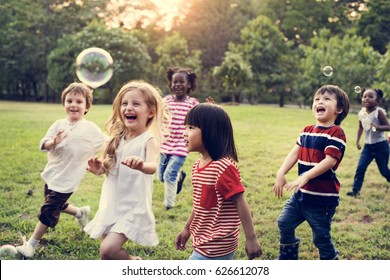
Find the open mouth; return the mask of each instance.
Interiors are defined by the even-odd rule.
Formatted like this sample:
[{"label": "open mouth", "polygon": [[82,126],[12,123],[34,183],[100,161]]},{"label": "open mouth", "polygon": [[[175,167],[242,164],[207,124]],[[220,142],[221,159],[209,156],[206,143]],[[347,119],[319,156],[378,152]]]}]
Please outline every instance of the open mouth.
[{"label": "open mouth", "polygon": [[127,115],[124,117],[128,120],[135,120],[137,117],[134,115]]},{"label": "open mouth", "polygon": [[317,113],[320,113],[325,112],[325,108],[321,107],[317,107]]}]

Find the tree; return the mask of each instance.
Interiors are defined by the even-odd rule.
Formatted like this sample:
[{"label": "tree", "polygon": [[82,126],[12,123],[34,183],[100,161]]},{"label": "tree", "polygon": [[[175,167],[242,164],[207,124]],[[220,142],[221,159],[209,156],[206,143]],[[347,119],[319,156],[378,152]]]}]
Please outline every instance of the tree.
[{"label": "tree", "polygon": [[214,66],[222,64],[221,63],[229,42],[238,42],[240,38],[240,31],[247,22],[257,16],[260,5],[258,1],[244,0],[239,1],[231,0],[215,0],[211,1],[195,0],[190,1],[191,7],[177,30],[186,38],[189,43],[190,49],[197,49],[202,51],[202,63],[206,71],[211,70]]},{"label": "tree", "polygon": [[113,101],[115,94],[123,84],[133,79],[146,79],[151,67],[151,61],[145,45],[140,42],[135,36],[118,28],[112,29],[107,28],[103,23],[93,22],[82,31],[74,34],[65,36],[59,40],[57,48],[53,50],[49,57],[48,62],[49,73],[48,78],[48,83],[53,90],[59,92],[68,84],[77,80],[76,76],[75,65],[76,58],[82,50],[92,47],[98,47],[104,49],[110,53],[114,61],[114,73],[112,78],[106,85],[109,92],[109,97],[107,101]]},{"label": "tree", "polygon": [[41,99],[44,91],[44,98],[47,99],[49,94],[46,86],[47,68],[47,58],[49,54],[56,45],[58,39],[67,34],[79,31],[93,18],[97,18],[98,8],[104,8],[104,0],[86,0],[82,1],[74,0],[38,0],[34,1],[22,0],[1,0],[0,9],[0,63],[0,74],[1,78],[0,83],[0,91],[12,98],[18,98],[25,100],[30,98]]},{"label": "tree", "polygon": [[243,55],[241,53],[230,51],[226,51],[223,61],[221,65],[214,68],[213,75],[219,77],[223,82],[226,92],[231,92],[231,102],[239,101],[239,95],[238,91],[241,87],[247,83],[252,80],[253,76],[250,64],[243,59]]},{"label": "tree", "polygon": [[390,2],[387,0],[372,0],[367,2],[367,8],[369,9],[361,14],[361,18],[358,23],[358,29],[357,34],[363,37],[369,37],[371,46],[383,55],[389,49],[385,46],[390,42],[390,20],[389,16],[390,12]]},{"label": "tree", "polygon": [[297,46],[300,44],[310,45],[310,40],[320,29],[325,28],[329,29],[334,34],[343,34],[350,27],[352,23],[346,15],[347,13],[347,6],[345,2],[351,2],[344,0],[335,1],[303,0],[267,0],[267,7],[262,13],[276,23],[282,33]]},{"label": "tree", "polygon": [[270,19],[264,16],[260,16],[248,22],[247,26],[242,29],[241,34],[241,39],[242,43],[236,47],[244,54],[244,59],[250,63],[253,73],[253,81],[257,87],[258,97],[263,93],[269,92],[279,95],[279,103],[282,107],[285,88],[290,88],[291,78],[290,76],[292,73],[288,71],[292,65],[292,56],[290,56],[290,48],[286,43],[283,35],[276,26],[272,23]]}]

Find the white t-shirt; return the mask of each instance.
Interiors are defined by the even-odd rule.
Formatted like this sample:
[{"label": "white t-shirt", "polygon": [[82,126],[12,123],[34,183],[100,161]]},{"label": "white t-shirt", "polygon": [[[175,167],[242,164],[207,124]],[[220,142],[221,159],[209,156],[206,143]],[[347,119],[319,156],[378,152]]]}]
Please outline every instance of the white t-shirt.
[{"label": "white t-shirt", "polygon": [[48,151],[48,161],[41,175],[42,179],[47,183],[49,189],[61,193],[71,193],[77,190],[78,186],[86,173],[87,161],[97,153],[102,147],[107,138],[96,124],[90,121],[84,119],[72,124],[66,119],[61,119],[56,121],[51,125],[46,134],[40,142],[40,150],[47,152],[43,147],[44,143],[49,140],[52,140],[60,129],[64,129],[66,136],[61,143],[57,144],[54,148]]}]

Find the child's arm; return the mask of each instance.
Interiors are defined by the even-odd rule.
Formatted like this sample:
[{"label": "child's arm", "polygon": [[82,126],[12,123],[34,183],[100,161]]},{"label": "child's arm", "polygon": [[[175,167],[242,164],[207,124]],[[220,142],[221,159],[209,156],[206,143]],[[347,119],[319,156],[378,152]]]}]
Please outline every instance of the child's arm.
[{"label": "child's arm", "polygon": [[156,172],[157,168],[157,164],[159,152],[159,146],[157,142],[154,138],[152,138],[147,142],[146,147],[146,158],[145,162],[142,158],[134,156],[131,156],[121,162],[123,164],[133,169],[139,170],[140,171],[146,174],[153,174]]},{"label": "child's arm", "polygon": [[298,158],[299,145],[296,144],[286,157],[282,165],[278,171],[276,177],[276,181],[273,187],[275,194],[278,198],[281,198],[283,194],[283,188],[287,183],[285,176],[297,162]]},{"label": "child's arm", "polygon": [[357,137],[356,144],[358,150],[362,149],[361,148],[360,141],[363,131],[363,127],[361,121],[359,121],[359,125],[357,133]]},{"label": "child's arm", "polygon": [[175,244],[176,250],[182,250],[182,251],[186,249],[186,243],[190,237],[191,235],[189,228],[192,222],[194,215],[194,213],[193,210],[186,224],[183,229],[177,236],[175,240]]},{"label": "child's arm", "polygon": [[376,125],[372,124],[372,127],[374,127],[378,130],[383,131],[390,131],[390,126],[387,118],[385,114],[382,110],[378,110],[378,118],[380,122],[380,125]]},{"label": "child's arm", "polygon": [[247,255],[249,259],[253,259],[262,255],[262,250],[256,238],[256,235],[251,215],[248,204],[244,197],[244,193],[240,193],[235,195],[231,198],[235,205],[237,209],[245,235],[246,239],[246,243],[245,247]]},{"label": "child's arm", "polygon": [[52,140],[48,140],[43,143],[42,148],[42,149],[47,150],[51,150],[49,149],[55,148],[56,145],[62,142],[63,139],[66,138],[66,137],[65,133],[63,136],[64,130],[62,129],[58,131]]},{"label": "child's arm", "polygon": [[334,167],[337,162],[338,161],[334,158],[328,155],[326,155],[325,159],[324,159],[318,164],[314,167],[300,176],[294,181],[290,183],[287,183],[286,187],[287,191],[295,188],[300,188],[304,186],[308,181],[324,173],[333,167]]}]

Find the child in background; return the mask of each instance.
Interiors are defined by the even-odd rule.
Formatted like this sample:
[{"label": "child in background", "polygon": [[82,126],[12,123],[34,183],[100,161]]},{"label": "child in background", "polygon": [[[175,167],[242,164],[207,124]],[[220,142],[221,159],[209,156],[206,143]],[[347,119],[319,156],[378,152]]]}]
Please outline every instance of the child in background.
[{"label": "child in background", "polygon": [[389,153],[389,147],[388,140],[383,131],[390,131],[390,126],[387,119],[385,110],[377,106],[384,94],[380,89],[367,89],[362,91],[361,102],[363,107],[358,114],[359,120],[359,125],[357,135],[356,145],[359,151],[361,148],[360,141],[363,131],[365,132],[365,143],[362,151],[360,157],[356,171],[352,191],[347,193],[348,196],[357,197],[360,193],[367,168],[374,158],[382,176],[386,178],[387,182],[390,182],[390,171],[388,167]]},{"label": "child in background", "polygon": [[244,187],[241,182],[239,171],[236,164],[238,160],[234,141],[232,124],[228,115],[221,107],[210,103],[202,103],[191,109],[185,119],[186,129],[184,135],[185,142],[189,152],[199,152],[202,157],[195,162],[192,169],[193,201],[193,210],[184,228],[176,237],[175,244],[177,250],[186,250],[185,244],[192,234],[193,252],[189,260],[228,260],[233,259],[239,240],[239,230],[241,222],[245,233],[246,241],[245,247],[249,260],[261,256],[262,250],[257,240],[248,204],[244,197]]},{"label": "child in background", "polygon": [[132,81],[122,87],[113,103],[113,112],[106,126],[111,138],[103,154],[102,160],[95,158],[90,159],[88,170],[97,175],[106,174],[100,198],[99,208],[94,218],[84,229],[94,239],[101,238],[100,253],[100,258],[104,260],[111,259],[124,260],[141,259],[131,255],[122,247],[128,239],[145,246],[154,246],[158,244],[158,238],[156,233],[155,218],[152,209],[152,197],[153,175],[157,169],[161,137],[164,124],[169,122],[164,114],[162,98],[154,87],[144,81]]},{"label": "child in background", "polygon": [[58,120],[51,125],[43,139],[40,142],[40,149],[45,152],[48,152],[48,162],[41,176],[45,183],[44,190],[45,200],[41,207],[38,217],[39,221],[36,226],[34,231],[28,242],[24,239],[24,245],[16,247],[18,252],[25,257],[33,257],[35,249],[42,237],[47,231],[48,227],[54,228],[58,222],[61,212],[75,216],[82,230],[89,220],[90,207],[86,206],[78,208],[70,204],[68,200],[77,189],[86,172],[87,163],[88,159],[94,156],[101,148],[106,138],[97,125],[84,119],[84,115],[90,110],[92,103],[92,90],[85,85],[80,83],[72,83],[63,91],[61,97],[62,103],[68,116],[67,118]]},{"label": "child in background", "polygon": [[185,129],[184,122],[184,118],[189,110],[199,103],[198,99],[188,96],[196,90],[197,86],[197,75],[191,69],[175,67],[176,68],[168,68],[167,73],[168,84],[171,94],[163,98],[164,103],[167,109],[172,114],[172,119],[168,138],[162,145],[158,172],[159,180],[164,183],[164,204],[167,210],[173,208],[175,203],[176,194],[180,192],[186,175],[184,171],[179,172],[183,165],[188,154],[184,141],[183,134]]},{"label": "child in background", "polygon": [[[291,260],[298,259],[299,239],[295,235],[295,229],[306,220],[313,231],[313,242],[319,250],[320,259],[327,260],[338,259],[338,254],[331,240],[331,222],[339,202],[339,196],[340,184],[336,176],[335,172],[343,157],[346,146],[346,137],[339,125],[349,112],[349,100],[347,94],[337,86],[325,85],[316,92],[313,100],[312,111],[317,124],[306,126],[301,132],[296,144],[285,159],[277,174],[274,190],[275,194],[278,198],[282,197],[283,189],[294,190],[294,193],[287,202],[278,219],[278,225],[280,237],[280,251],[279,260]],[[298,161],[299,176],[295,181],[288,183],[285,176]]]}]

